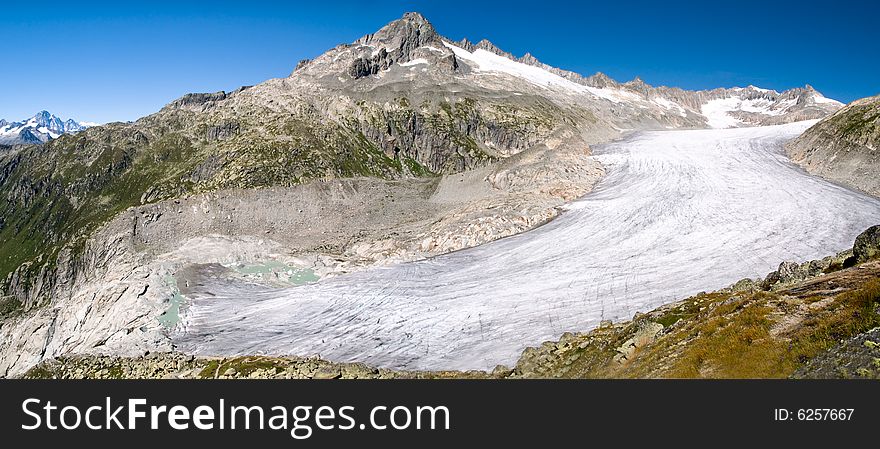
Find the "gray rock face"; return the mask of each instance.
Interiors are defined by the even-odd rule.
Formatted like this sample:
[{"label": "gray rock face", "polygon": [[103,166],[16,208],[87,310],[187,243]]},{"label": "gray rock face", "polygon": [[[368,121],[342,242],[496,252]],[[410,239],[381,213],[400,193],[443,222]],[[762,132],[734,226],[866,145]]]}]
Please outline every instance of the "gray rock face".
[{"label": "gray rock face", "polygon": [[841,252],[834,256],[829,256],[819,260],[814,260],[801,263],[789,261],[782,262],[777,270],[768,274],[765,279],[761,282],[760,287],[765,290],[774,290],[830,272],[835,271],[850,265],[853,254],[853,250],[847,250]]},{"label": "gray rock face", "polygon": [[239,134],[240,130],[240,124],[234,121],[230,121],[219,125],[208,128],[207,134],[206,136],[208,141],[223,140],[231,138]]},{"label": "gray rock face", "polygon": [[381,46],[380,50],[375,54],[368,57],[363,56],[355,60],[349,68],[349,75],[357,79],[365,76],[374,75],[380,71],[388,69],[394,62],[403,63],[412,60],[417,49],[427,45],[441,45],[441,38],[431,24],[419,13],[409,12],[400,19],[392,22],[375,33],[367,35],[356,41],[354,45],[375,46]]},{"label": "gray rock face", "polygon": [[875,196],[880,196],[880,95],[855,101],[831,116],[818,123],[788,145],[786,149],[792,160],[802,166],[808,171],[855,188]]},{"label": "gray rock face", "polygon": [[190,93],[173,102],[168,106],[173,107],[184,107],[199,106],[211,102],[215,102],[223,100],[227,97],[225,90],[213,93]]},{"label": "gray rock face", "polygon": [[387,52],[385,48],[381,48],[378,53],[370,58],[364,57],[357,58],[349,67],[348,74],[353,78],[357,79],[372,75],[375,75],[381,71],[386,70],[394,63],[394,58]]},{"label": "gray rock face", "polygon": [[818,379],[851,378],[880,379],[880,328],[875,328],[839,344],[812,359],[791,376],[795,378]]}]

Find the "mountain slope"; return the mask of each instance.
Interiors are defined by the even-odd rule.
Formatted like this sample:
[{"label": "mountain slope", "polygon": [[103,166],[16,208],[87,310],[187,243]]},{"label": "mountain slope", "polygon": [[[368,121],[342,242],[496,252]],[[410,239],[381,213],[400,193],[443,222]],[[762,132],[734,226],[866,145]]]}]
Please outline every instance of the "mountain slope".
[{"label": "mountain slope", "polygon": [[832,180],[854,187],[875,196],[880,196],[880,95],[854,101],[833,115],[819,122],[786,147],[791,159],[809,171]]},{"label": "mountain slope", "polygon": [[[516,59],[485,40],[477,44],[443,38],[424,17],[412,12],[378,31],[298,64],[290,76],[227,92],[187,94],[155,113],[131,123],[112,123],[61,136],[44,144],[0,150],[0,286],[18,319],[0,329],[0,373],[17,371],[46,357],[77,351],[151,350],[168,343],[155,317],[169,310],[173,290],[164,280],[172,263],[163,258],[172,250],[190,250],[193,263],[218,263],[245,239],[264,251],[315,251],[319,267],[377,261],[376,253],[393,260],[427,256],[471,246],[528,229],[553,217],[562,203],[587,193],[602,173],[601,165],[590,156],[589,144],[609,141],[632,129],[698,128],[784,122],[824,116],[838,106],[808,87],[779,93],[751,87],[693,92],[675,88],[652,87],[638,80],[620,84],[601,74],[585,77],[544,65],[529,55]],[[210,247],[203,254],[183,245],[193,239]]]},{"label": "mountain slope", "polygon": [[64,121],[46,111],[41,111],[29,119],[18,122],[10,122],[0,119],[0,144],[4,145],[23,144],[40,144],[56,138],[63,134],[78,132],[96,124],[81,122],[71,119]]}]

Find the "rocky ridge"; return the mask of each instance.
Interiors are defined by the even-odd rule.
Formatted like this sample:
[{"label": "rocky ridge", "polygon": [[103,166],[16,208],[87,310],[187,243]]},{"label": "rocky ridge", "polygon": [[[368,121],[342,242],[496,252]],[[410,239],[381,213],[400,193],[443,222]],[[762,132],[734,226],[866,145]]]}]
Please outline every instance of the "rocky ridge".
[{"label": "rocky ridge", "polygon": [[855,101],[807,130],[804,134],[787,145],[787,151],[792,160],[811,172],[832,180],[855,188],[875,196],[880,196],[880,129],[880,95]]}]

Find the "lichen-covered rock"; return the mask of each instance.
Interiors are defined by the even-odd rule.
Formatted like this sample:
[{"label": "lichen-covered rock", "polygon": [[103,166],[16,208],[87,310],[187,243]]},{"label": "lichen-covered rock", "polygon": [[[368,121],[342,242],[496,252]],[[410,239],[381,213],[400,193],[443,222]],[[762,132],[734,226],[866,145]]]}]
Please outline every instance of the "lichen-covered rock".
[{"label": "lichen-covered rock", "polygon": [[639,349],[653,342],[658,334],[662,332],[665,327],[661,324],[650,321],[642,321],[637,330],[632,337],[628,339],[620,346],[616,349],[617,353],[613,360],[618,363],[623,363],[628,359]]},{"label": "lichen-covered rock", "polygon": [[876,328],[845,341],[820,354],[808,362],[794,373],[792,377],[799,378],[859,378],[880,379],[880,328]]},{"label": "lichen-covered rock", "polygon": [[853,249],[853,256],[855,257],[856,263],[862,263],[875,258],[880,257],[880,225],[869,228],[856,238]]}]

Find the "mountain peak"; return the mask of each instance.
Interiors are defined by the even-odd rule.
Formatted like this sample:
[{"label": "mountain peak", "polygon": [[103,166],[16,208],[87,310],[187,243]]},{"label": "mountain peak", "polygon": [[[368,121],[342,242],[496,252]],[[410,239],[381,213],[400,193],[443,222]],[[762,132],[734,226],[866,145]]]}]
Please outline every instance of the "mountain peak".
[{"label": "mountain peak", "polygon": [[418,12],[407,12],[400,18],[389,23],[376,32],[364,36],[354,43],[359,44],[368,45],[378,43],[383,43],[418,44],[417,47],[438,37],[433,25]]},{"label": "mountain peak", "polygon": [[[431,45],[437,47],[442,47],[443,38],[439,35],[431,24],[420,13],[406,13],[403,17],[388,24],[375,33],[366,35],[354,42],[354,47],[368,47],[372,51],[363,54],[352,62],[347,69],[348,75],[355,79],[377,74],[395,64],[408,62],[415,58],[414,54],[418,54],[421,47]],[[453,57],[451,67],[456,65]]]},{"label": "mountain peak", "polygon": [[594,87],[603,88],[617,85],[617,82],[612,79],[602,72],[597,72],[591,76],[586,79],[587,84]]},{"label": "mountain peak", "polygon": [[639,76],[635,76],[633,79],[625,83],[626,85],[635,86],[639,86],[639,87],[643,86],[647,86],[647,85]]},{"label": "mountain peak", "polygon": [[425,24],[430,25],[428,21],[423,15],[418,12],[405,12],[401,19],[397,19],[399,20]]},{"label": "mountain peak", "polygon": [[530,52],[526,52],[518,61],[528,65],[537,66],[541,64],[539,60],[533,56]]},{"label": "mountain peak", "polygon": [[92,125],[70,119],[64,121],[44,109],[29,118],[18,122],[9,122],[5,120],[0,120],[0,144],[37,144],[46,142],[63,134],[79,132]]}]

